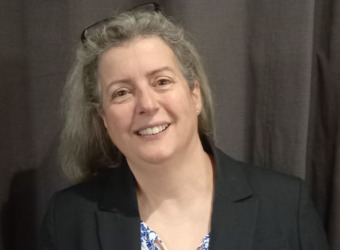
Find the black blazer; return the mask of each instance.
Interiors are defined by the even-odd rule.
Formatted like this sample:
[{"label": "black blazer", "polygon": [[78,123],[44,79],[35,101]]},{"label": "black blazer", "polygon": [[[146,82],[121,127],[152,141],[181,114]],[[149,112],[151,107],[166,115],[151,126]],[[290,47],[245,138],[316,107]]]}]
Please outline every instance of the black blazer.
[{"label": "black blazer", "polygon": [[[323,228],[304,187],[303,183],[299,178],[290,177],[233,160],[218,149],[213,149],[216,167],[216,177],[211,227],[210,250],[245,250],[324,250],[328,249]],[[111,169],[104,173],[100,174],[90,181],[69,188],[57,193],[52,199],[43,224],[39,250],[53,250],[140,250],[140,221],[135,190],[136,186],[135,180],[125,161],[119,168]]]}]

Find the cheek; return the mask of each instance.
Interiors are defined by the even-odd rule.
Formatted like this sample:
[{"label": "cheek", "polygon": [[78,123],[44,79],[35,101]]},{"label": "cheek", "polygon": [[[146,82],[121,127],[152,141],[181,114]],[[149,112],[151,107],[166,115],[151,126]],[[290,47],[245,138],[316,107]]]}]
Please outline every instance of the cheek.
[{"label": "cheek", "polygon": [[182,92],[175,94],[172,98],[172,102],[171,100],[172,105],[177,111],[181,111],[181,113],[185,113],[186,115],[190,114],[196,110],[194,102],[192,98],[192,97],[188,91],[182,91]]},{"label": "cheek", "polygon": [[111,107],[106,110],[105,109],[104,117],[107,129],[110,135],[113,136],[114,134],[118,135],[117,134],[121,133],[122,130],[125,130],[129,128],[130,122],[130,114],[127,110],[122,108]]}]

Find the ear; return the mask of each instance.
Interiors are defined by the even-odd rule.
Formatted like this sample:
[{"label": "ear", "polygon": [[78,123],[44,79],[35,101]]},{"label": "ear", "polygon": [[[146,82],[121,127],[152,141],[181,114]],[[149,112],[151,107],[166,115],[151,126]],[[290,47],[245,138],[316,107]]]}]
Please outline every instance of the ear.
[{"label": "ear", "polygon": [[107,123],[105,116],[102,116],[103,122],[106,129],[108,128]]},{"label": "ear", "polygon": [[192,89],[191,93],[194,105],[195,105],[195,110],[199,113],[201,112],[202,106],[201,93],[199,81],[195,80],[193,89]]},{"label": "ear", "polygon": [[97,108],[97,112],[100,117],[102,118],[105,128],[107,129],[107,122],[104,112],[103,108]]}]

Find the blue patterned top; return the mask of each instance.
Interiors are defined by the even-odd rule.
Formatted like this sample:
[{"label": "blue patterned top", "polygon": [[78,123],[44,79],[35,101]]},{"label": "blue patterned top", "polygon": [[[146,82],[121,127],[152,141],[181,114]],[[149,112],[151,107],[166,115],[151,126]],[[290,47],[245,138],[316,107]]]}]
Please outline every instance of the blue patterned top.
[{"label": "blue patterned top", "polygon": [[[140,225],[141,239],[141,250],[167,250],[166,246],[164,244],[157,234],[156,233],[156,232],[149,228],[147,224],[143,222],[142,221]],[[203,238],[201,245],[195,250],[209,250],[210,233]]]}]

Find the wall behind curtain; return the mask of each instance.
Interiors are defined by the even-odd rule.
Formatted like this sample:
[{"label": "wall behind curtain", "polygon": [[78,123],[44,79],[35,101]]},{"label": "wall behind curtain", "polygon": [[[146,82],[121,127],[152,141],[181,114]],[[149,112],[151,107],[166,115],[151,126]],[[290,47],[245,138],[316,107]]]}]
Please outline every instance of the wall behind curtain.
[{"label": "wall behind curtain", "polygon": [[[222,0],[165,0],[159,2],[164,6],[165,12],[189,30],[205,62],[209,79],[213,89],[217,114],[217,145],[232,157],[306,179],[311,195],[322,218],[333,250],[340,249],[340,222],[340,179],[339,92],[340,74],[340,3],[334,0],[309,0],[305,1],[287,0]],[[48,201],[52,193],[70,184],[61,173],[57,152],[60,131],[59,100],[68,70],[72,62],[74,49],[83,28],[98,20],[147,1],[103,0],[98,1],[80,0],[35,0],[27,1],[14,0],[0,3],[0,50],[1,54],[0,113],[0,250],[34,249],[37,234]]]}]

